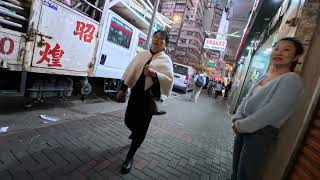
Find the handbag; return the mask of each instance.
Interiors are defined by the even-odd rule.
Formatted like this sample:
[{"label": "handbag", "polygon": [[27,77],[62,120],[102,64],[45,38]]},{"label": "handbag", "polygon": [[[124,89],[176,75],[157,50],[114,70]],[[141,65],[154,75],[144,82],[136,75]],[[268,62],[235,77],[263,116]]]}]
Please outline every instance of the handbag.
[{"label": "handbag", "polygon": [[162,99],[161,100],[161,95],[160,97],[156,96],[155,97],[152,93],[152,89],[150,92],[152,101],[153,101],[152,103],[154,107],[154,113],[152,114],[156,115],[159,115],[166,114],[165,106]]}]

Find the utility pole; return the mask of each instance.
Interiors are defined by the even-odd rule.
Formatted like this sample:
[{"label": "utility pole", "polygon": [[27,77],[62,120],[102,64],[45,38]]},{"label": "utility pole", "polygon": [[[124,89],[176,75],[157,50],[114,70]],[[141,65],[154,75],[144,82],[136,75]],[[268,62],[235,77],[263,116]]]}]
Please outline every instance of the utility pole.
[{"label": "utility pole", "polygon": [[155,3],[152,16],[149,29],[146,42],[145,47],[145,49],[148,49],[149,48],[149,44],[151,37],[153,28],[155,21],[156,14],[158,10],[159,2],[161,0],[156,0]]}]

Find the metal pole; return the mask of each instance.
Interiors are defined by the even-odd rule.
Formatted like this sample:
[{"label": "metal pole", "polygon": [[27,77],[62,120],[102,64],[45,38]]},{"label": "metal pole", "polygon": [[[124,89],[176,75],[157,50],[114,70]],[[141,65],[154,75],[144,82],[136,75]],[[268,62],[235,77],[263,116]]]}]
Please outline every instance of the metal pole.
[{"label": "metal pole", "polygon": [[145,49],[148,49],[149,47],[149,43],[150,41],[153,28],[156,14],[158,10],[159,2],[161,0],[156,0],[155,3],[153,11],[152,18],[150,23],[149,32],[148,30],[147,40],[145,45]]}]

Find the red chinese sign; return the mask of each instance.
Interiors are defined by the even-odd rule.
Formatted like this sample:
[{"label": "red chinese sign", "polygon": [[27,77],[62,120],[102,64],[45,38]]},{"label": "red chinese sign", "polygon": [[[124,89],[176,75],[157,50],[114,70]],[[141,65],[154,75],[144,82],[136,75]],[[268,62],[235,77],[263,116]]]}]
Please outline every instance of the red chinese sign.
[{"label": "red chinese sign", "polygon": [[96,29],[94,25],[86,23],[79,21],[77,21],[76,28],[76,30],[72,33],[76,36],[79,36],[79,39],[82,40],[82,39],[86,42],[90,44],[94,37],[95,28]]},{"label": "red chinese sign", "polygon": [[223,40],[214,39],[206,38],[204,46],[204,48],[209,49],[217,50],[220,51],[224,51],[226,47],[227,41]]},{"label": "red chinese sign", "polygon": [[[62,67],[62,64],[60,63],[61,59],[64,54],[64,52],[61,48],[59,44],[57,43],[54,48],[51,49],[51,45],[49,43],[45,43],[45,49],[44,51],[40,51],[41,59],[35,64],[40,64],[44,62],[45,60],[48,64],[47,63],[48,67]],[[52,58],[51,60],[49,57],[50,55]]]},{"label": "red chinese sign", "polygon": [[[14,42],[11,38],[5,37],[1,39],[0,40],[0,53],[2,54],[9,55],[13,53],[14,47]],[[10,48],[6,49],[5,46],[8,42],[9,44],[8,43],[9,47]]]}]

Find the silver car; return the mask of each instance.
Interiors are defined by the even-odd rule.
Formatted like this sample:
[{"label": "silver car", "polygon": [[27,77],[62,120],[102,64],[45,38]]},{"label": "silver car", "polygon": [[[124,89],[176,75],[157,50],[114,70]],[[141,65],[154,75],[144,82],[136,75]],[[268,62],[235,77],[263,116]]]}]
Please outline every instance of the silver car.
[{"label": "silver car", "polygon": [[190,66],[185,65],[176,63],[173,63],[174,75],[174,88],[181,90],[185,93],[189,92],[188,91],[193,89],[192,82],[193,84],[193,79],[196,71],[195,70],[195,69]]}]

